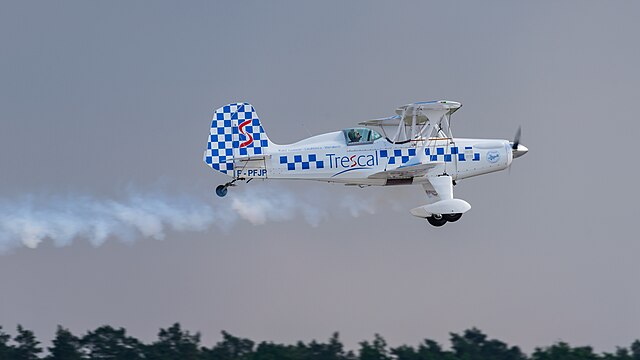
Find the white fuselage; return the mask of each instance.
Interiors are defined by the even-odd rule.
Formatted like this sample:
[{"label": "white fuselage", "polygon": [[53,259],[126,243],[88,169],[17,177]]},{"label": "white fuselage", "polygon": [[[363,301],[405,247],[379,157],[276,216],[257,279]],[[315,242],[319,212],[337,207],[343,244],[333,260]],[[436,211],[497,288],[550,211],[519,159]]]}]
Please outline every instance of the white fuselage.
[{"label": "white fuselage", "polygon": [[[506,140],[468,139],[461,138],[447,139],[435,139],[412,141],[401,144],[394,144],[383,137],[368,143],[347,145],[342,130],[315,136],[289,145],[278,145],[271,143],[265,156],[236,166],[234,175],[241,178],[296,179],[313,180],[358,185],[393,185],[422,183],[430,176],[446,174],[457,180],[506,169],[511,163],[513,156],[510,142]],[[420,162],[427,163],[431,162],[437,164],[423,176],[394,178],[380,178],[372,175],[397,168],[409,162],[418,155],[423,155]]]}]

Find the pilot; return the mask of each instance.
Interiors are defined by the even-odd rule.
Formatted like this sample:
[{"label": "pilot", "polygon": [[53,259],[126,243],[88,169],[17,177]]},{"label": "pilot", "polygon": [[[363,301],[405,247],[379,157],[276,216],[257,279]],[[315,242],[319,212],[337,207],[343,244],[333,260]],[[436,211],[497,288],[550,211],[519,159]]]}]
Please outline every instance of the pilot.
[{"label": "pilot", "polygon": [[348,134],[348,136],[350,140],[350,142],[359,142],[361,138],[361,134],[356,130],[355,129],[351,129]]}]

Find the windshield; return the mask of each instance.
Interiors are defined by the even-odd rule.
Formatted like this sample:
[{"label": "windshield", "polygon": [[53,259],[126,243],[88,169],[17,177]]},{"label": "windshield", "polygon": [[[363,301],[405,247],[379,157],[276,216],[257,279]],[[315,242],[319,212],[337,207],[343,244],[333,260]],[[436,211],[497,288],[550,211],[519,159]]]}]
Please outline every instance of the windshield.
[{"label": "windshield", "polygon": [[380,138],[381,138],[381,135],[375,131],[367,128],[351,128],[343,130],[347,144],[348,145],[362,144],[371,143]]}]

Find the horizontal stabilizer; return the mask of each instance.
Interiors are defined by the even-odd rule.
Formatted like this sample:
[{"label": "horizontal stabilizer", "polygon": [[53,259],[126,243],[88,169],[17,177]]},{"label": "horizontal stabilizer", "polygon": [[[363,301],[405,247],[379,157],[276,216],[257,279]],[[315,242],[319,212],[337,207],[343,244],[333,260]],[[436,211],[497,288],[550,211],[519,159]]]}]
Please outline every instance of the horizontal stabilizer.
[{"label": "horizontal stabilizer", "polygon": [[262,161],[267,159],[271,157],[271,155],[253,155],[249,156],[234,157],[234,162],[239,163],[249,162],[254,161]]}]

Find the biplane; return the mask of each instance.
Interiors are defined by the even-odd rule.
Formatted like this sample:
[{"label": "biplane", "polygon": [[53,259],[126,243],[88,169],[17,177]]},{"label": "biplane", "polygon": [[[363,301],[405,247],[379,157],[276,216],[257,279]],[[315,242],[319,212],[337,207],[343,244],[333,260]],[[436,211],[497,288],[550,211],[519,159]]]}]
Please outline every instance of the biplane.
[{"label": "biplane", "polygon": [[215,170],[231,177],[230,181],[216,188],[216,194],[223,198],[230,187],[241,181],[249,182],[253,179],[289,179],[321,181],[362,187],[374,186],[418,185],[424,188],[428,204],[409,210],[414,216],[425,219],[434,227],[459,220],[471,207],[469,203],[453,197],[453,187],[462,179],[507,169],[514,159],[527,153],[528,149],[520,143],[520,127],[514,140],[454,138],[451,129],[451,116],[462,106],[459,102],[444,100],[411,103],[398,107],[393,116],[360,122],[358,126],[314,136],[289,145],[274,144],[267,136],[253,106],[248,103],[235,103],[226,105],[216,110],[213,117],[207,148],[204,154],[204,162]]}]

